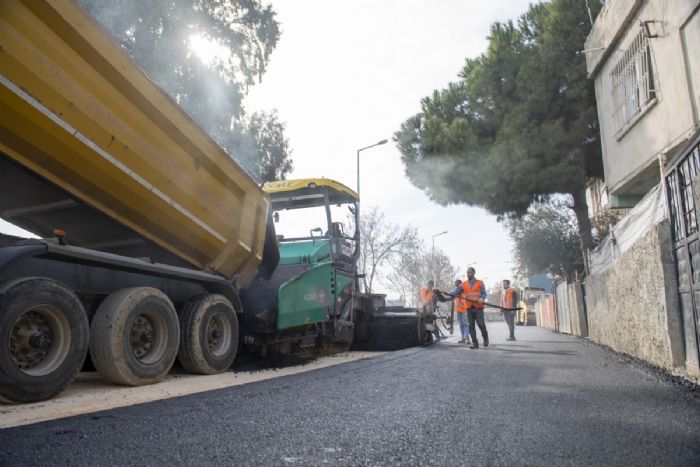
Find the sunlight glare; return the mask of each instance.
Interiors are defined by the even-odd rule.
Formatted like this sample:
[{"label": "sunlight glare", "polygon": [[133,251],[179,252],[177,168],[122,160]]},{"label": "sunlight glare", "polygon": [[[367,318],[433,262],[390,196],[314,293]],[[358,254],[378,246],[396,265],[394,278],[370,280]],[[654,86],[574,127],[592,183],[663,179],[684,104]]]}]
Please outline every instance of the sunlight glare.
[{"label": "sunlight glare", "polygon": [[189,42],[190,50],[206,65],[210,65],[215,61],[225,61],[230,54],[229,50],[220,44],[215,40],[198,34],[189,36]]}]

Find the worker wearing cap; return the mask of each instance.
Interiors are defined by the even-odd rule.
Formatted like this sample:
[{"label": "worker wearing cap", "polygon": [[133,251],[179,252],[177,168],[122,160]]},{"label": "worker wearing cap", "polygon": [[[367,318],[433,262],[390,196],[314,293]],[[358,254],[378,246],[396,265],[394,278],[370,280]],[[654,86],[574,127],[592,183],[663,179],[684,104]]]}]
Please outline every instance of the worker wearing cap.
[{"label": "worker wearing cap", "polygon": [[462,298],[466,301],[468,324],[472,343],[471,348],[475,350],[479,348],[475,326],[475,324],[479,327],[483,340],[484,347],[488,347],[489,340],[484,318],[484,302],[487,295],[483,281],[479,280],[475,278],[475,270],[472,266],[467,269],[467,280],[462,282]]},{"label": "worker wearing cap", "polygon": [[501,294],[501,302],[502,312],[509,329],[509,337],[505,340],[511,341],[515,341],[514,331],[515,325],[515,315],[516,311],[512,310],[517,302],[517,293],[514,289],[510,287],[510,280],[503,280],[502,284],[503,288]]},{"label": "worker wearing cap", "polygon": [[465,300],[461,297],[462,291],[462,281],[458,279],[455,282],[455,289],[452,294],[455,296],[454,302],[455,310],[460,325],[461,339],[457,342],[462,343],[470,343],[468,319],[466,313],[467,308]]}]

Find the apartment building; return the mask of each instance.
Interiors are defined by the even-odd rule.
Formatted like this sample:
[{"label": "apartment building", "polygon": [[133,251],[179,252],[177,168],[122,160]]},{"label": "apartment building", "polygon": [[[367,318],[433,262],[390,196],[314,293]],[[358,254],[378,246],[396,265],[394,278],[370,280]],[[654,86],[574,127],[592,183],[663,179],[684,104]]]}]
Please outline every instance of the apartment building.
[{"label": "apartment building", "polygon": [[[634,232],[636,219],[626,219],[627,253],[619,247],[620,239],[612,238],[606,246],[614,253],[605,257],[602,251],[595,252],[610,263],[587,279],[587,300],[591,338],[619,350],[667,367],[684,366],[693,373],[700,372],[700,237],[696,207],[700,198],[700,182],[696,183],[700,168],[700,0],[607,0],[594,24],[585,46],[589,77],[594,80],[598,110],[605,178],[589,184],[589,198],[593,204],[592,214],[603,209],[633,208],[647,193],[656,194],[665,211],[665,221],[646,224],[644,231]],[[645,297],[639,290],[655,286],[655,293]],[[638,208],[627,216],[643,217]]]}]

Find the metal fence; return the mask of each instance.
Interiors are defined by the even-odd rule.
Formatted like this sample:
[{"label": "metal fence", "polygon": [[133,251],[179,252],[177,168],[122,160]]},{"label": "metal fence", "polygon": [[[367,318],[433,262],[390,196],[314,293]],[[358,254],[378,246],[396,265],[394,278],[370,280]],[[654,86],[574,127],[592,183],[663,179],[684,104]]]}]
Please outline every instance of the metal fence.
[{"label": "metal fence", "polygon": [[557,330],[557,315],[556,317],[557,310],[553,294],[545,294],[537,298],[535,306],[536,322],[537,326],[548,329]]},{"label": "metal fence", "polygon": [[588,336],[588,326],[585,306],[584,291],[583,287],[580,281],[576,281],[569,283],[564,281],[556,285],[556,306],[558,331],[562,333],[570,334],[584,337]]}]

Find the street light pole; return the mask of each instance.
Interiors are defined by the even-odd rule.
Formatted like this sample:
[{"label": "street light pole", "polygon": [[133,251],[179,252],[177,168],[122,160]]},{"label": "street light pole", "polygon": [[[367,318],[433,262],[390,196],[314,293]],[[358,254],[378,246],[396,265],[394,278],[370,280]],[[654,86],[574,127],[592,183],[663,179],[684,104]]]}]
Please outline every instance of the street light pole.
[{"label": "street light pole", "polygon": [[358,247],[360,238],[359,236],[360,224],[360,201],[361,203],[360,194],[360,152],[380,145],[386,144],[388,141],[386,138],[376,143],[356,150],[356,155],[357,185],[357,189],[358,201],[356,209],[356,227],[357,231]]},{"label": "street light pole", "polygon": [[377,146],[386,144],[388,141],[386,138],[376,143],[356,150],[356,160],[357,182],[357,190],[356,190],[358,198],[355,211],[356,229],[356,247],[359,252],[361,238],[360,237],[360,205],[361,201],[360,196],[360,152]]},{"label": "street light pole", "polygon": [[[371,145],[361,148],[356,151],[357,159],[356,165],[357,175],[357,190],[358,200],[360,197],[360,152],[364,150],[369,149],[381,145],[385,144],[389,141],[387,139],[383,139],[383,140]],[[358,204],[359,207],[359,201]],[[358,211],[359,214],[359,208]]]},{"label": "street light pole", "polygon": [[[432,235],[432,240],[431,261],[431,265],[434,270],[435,263],[434,262],[435,256],[434,258],[435,237],[441,236],[442,235],[447,234],[447,230],[439,233]],[[437,281],[437,277],[435,277],[434,278],[434,284],[437,288],[438,284]],[[431,271],[437,276],[436,271]]]}]

